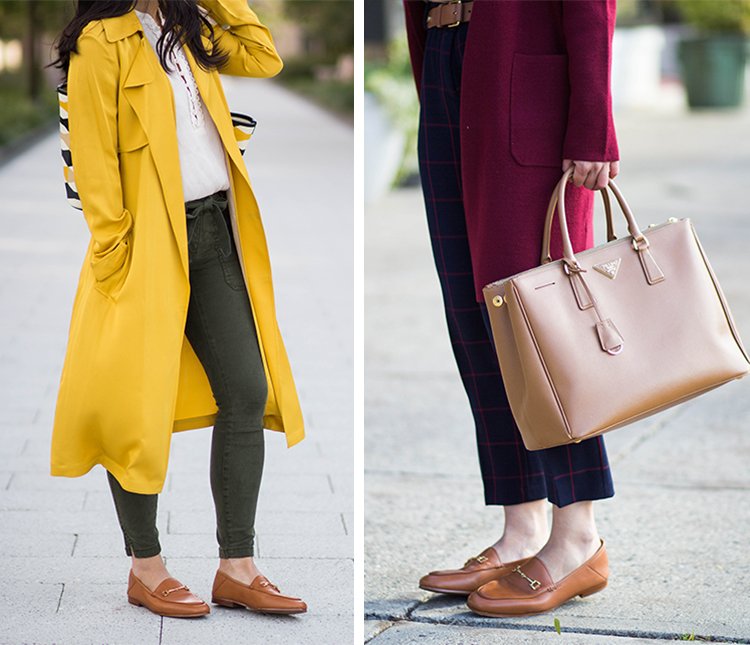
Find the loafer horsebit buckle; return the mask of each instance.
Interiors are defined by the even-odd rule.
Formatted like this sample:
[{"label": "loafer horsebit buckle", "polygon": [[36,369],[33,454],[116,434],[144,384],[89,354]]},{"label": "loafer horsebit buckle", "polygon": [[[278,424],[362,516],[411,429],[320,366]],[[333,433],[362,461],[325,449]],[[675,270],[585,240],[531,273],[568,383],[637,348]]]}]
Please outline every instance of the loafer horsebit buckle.
[{"label": "loafer horsebit buckle", "polygon": [[529,582],[530,587],[534,590],[538,589],[542,583],[534,579],[529,578],[527,575],[522,572],[520,566],[518,566],[512,570],[517,573]]}]

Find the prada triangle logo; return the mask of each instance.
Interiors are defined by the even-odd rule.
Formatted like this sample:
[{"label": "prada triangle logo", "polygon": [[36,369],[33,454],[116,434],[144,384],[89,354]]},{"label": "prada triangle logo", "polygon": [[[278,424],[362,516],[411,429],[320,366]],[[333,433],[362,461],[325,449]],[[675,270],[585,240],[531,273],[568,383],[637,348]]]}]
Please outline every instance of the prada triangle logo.
[{"label": "prada triangle logo", "polygon": [[593,269],[611,279],[615,279],[621,262],[621,258],[616,258],[618,259],[596,265],[593,266]]}]

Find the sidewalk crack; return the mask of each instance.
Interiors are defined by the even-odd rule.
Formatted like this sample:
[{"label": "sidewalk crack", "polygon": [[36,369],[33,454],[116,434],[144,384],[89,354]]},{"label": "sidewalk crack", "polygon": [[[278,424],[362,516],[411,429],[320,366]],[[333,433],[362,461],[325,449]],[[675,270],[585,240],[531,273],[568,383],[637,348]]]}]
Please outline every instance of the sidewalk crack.
[{"label": "sidewalk crack", "polygon": [[78,540],[79,538],[79,534],[74,534],[75,537],[73,546],[71,552],[71,557],[73,557],[76,549]]},{"label": "sidewalk crack", "polygon": [[426,601],[414,600],[406,605],[403,613],[394,614],[389,612],[380,612],[375,610],[371,611],[365,611],[364,616],[365,620],[379,620],[393,622],[408,620],[410,621],[413,611]]},{"label": "sidewalk crack", "polygon": [[[474,628],[478,629],[498,626],[490,620],[455,617],[436,618],[427,616],[414,616],[413,612],[426,601],[417,601],[402,615],[394,615],[389,613],[365,612],[365,620],[379,620],[393,623],[406,622],[424,624]],[[561,632],[570,634],[595,635],[629,638],[636,638],[652,640],[681,640],[685,633],[679,633],[633,630],[605,629],[578,627],[563,627]],[[551,625],[532,625],[520,623],[503,622],[502,628],[509,630],[539,632],[556,632],[555,627]],[[694,634],[693,639],[697,641],[745,644],[750,643],[746,638]]]},{"label": "sidewalk crack", "polygon": [[56,609],[55,613],[59,612],[63,596],[65,589],[65,583],[61,583],[61,590]]},{"label": "sidewalk crack", "polygon": [[392,627],[397,623],[389,623],[383,627],[369,638],[364,641],[365,645],[372,642],[386,631]]},{"label": "sidewalk crack", "polygon": [[340,516],[345,533],[345,535],[349,535],[347,528],[346,522],[343,513],[340,513]]}]

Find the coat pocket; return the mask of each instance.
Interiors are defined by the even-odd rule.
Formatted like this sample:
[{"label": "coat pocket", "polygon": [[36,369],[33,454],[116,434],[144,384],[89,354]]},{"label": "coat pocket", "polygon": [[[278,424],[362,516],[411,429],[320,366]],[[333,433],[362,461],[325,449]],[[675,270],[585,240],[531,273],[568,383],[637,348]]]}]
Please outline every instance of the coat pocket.
[{"label": "coat pocket", "polygon": [[570,92],[568,72],[568,57],[564,55],[536,55],[514,54],[511,83],[511,153],[515,160],[522,166],[546,166],[560,168],[563,160],[563,147],[567,125]]},{"label": "coat pocket", "polygon": [[129,272],[132,252],[131,248],[132,232],[130,232],[110,249],[103,253],[95,253],[91,263],[91,267],[96,280],[95,287],[100,293],[112,299],[116,299],[122,288]]}]

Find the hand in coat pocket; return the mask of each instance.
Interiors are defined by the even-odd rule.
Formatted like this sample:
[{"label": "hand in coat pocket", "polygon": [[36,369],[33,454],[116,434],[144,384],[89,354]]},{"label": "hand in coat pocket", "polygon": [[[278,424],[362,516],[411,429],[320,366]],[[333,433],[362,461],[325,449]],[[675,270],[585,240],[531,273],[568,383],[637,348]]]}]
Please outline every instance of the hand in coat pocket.
[{"label": "hand in coat pocket", "polygon": [[128,274],[131,262],[131,249],[132,229],[115,245],[103,252],[95,252],[91,264],[92,270],[96,279],[95,289],[109,298],[115,299],[120,292]]}]

